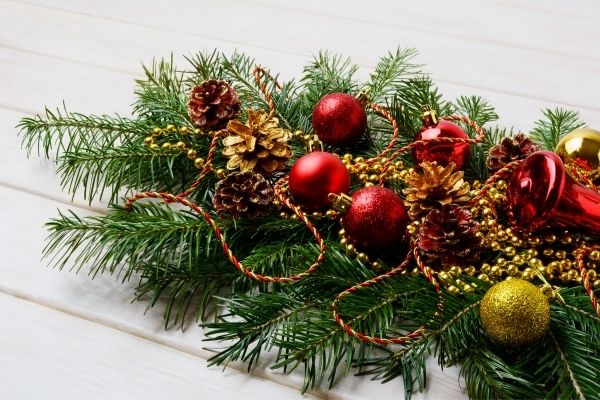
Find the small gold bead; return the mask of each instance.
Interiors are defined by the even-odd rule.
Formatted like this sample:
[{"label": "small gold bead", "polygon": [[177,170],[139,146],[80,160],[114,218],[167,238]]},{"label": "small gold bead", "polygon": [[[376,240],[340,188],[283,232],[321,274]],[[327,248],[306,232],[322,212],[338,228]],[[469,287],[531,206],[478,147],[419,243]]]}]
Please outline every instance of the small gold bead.
[{"label": "small gold bead", "polygon": [[217,169],[216,173],[215,171],[216,176],[218,179],[222,179],[226,177],[227,174],[225,169],[219,168],[221,169]]},{"label": "small gold bead", "polygon": [[144,139],[144,144],[147,146],[152,146],[150,145],[154,144],[154,138],[150,136]]},{"label": "small gold bead", "polygon": [[549,248],[545,248],[542,253],[545,256],[549,257],[553,255],[554,253],[553,249]]},{"label": "small gold bead", "polygon": [[382,267],[380,262],[378,261],[375,261],[371,262],[371,266],[375,271],[381,270]]},{"label": "small gold bead", "polygon": [[368,255],[363,252],[359,252],[357,255],[357,259],[362,262],[368,262]]},{"label": "small gold bead", "polygon": [[543,265],[541,260],[537,258],[533,257],[529,259],[528,262],[531,267],[534,267],[541,268]]},{"label": "small gold bead", "polygon": [[194,163],[195,167],[199,169],[204,167],[204,162],[205,162],[203,158],[196,158],[194,161]]},{"label": "small gold bead", "polygon": [[202,131],[200,129],[196,128],[195,130],[194,128],[194,134],[198,136],[201,135],[202,135]]},{"label": "small gold bead", "polygon": [[172,144],[168,142],[164,142],[166,143],[163,143],[161,147],[162,147],[162,149],[166,150],[170,150],[172,148]]},{"label": "small gold bead", "polygon": [[505,266],[507,262],[508,261],[504,258],[501,257],[496,260],[496,265],[501,266]]},{"label": "small gold bead", "polygon": [[368,181],[373,182],[377,182],[379,180],[379,176],[375,174],[373,174],[368,177]]},{"label": "small gold bead", "polygon": [[321,219],[323,216],[323,214],[319,212],[313,212],[312,215],[313,218],[317,220]]},{"label": "small gold bead", "polygon": [[474,292],[474,288],[469,284],[465,283],[463,287],[462,288],[463,292],[471,293]]},{"label": "small gold bead", "polygon": [[514,247],[510,246],[504,249],[504,252],[506,255],[511,257],[516,255],[516,249]]},{"label": "small gold bead", "polygon": [[563,282],[565,283],[569,281],[569,276],[567,272],[563,272],[559,275],[559,279]]},{"label": "small gold bead", "polygon": [[461,275],[462,273],[462,268],[459,266],[455,266],[457,265],[450,267],[450,273],[456,275]]},{"label": "small gold bead", "polygon": [[325,216],[329,219],[331,220],[336,219],[338,215],[336,211],[332,209],[328,210],[327,209]]},{"label": "small gold bead", "polygon": [[592,286],[593,284],[594,289],[599,289],[600,287],[600,279],[596,279],[595,281],[594,279]]},{"label": "small gold bead", "polygon": [[526,261],[523,257],[519,255],[515,255],[512,260],[513,262],[514,263],[518,265],[523,265]]},{"label": "small gold bead", "polygon": [[178,142],[177,142],[175,146],[178,150],[183,151],[185,150],[187,146],[186,145],[184,142],[180,141]]},{"label": "small gold bead", "polygon": [[474,276],[476,272],[476,270],[475,266],[471,266],[473,265],[469,266],[464,269],[464,273],[469,276]]},{"label": "small gold bead", "polygon": [[349,255],[355,255],[356,253],[356,249],[354,245],[350,243],[346,245],[346,254]]},{"label": "small gold bead", "polygon": [[489,282],[490,280],[489,276],[487,274],[483,273],[477,276],[478,279],[485,282]]},{"label": "small gold bead", "polygon": [[150,145],[150,149],[155,150],[157,150],[161,147],[158,144],[154,143]]},{"label": "small gold bead", "polygon": [[369,177],[367,174],[362,173],[362,174],[359,175],[358,178],[360,181],[364,182],[368,181]]},{"label": "small gold bead", "polygon": [[295,221],[299,220],[299,219],[298,215],[294,213],[294,215],[293,213],[290,217],[290,219]]},{"label": "small gold bead", "polygon": [[279,216],[281,217],[279,218],[286,219],[288,218],[288,214],[285,212],[281,212]]},{"label": "small gold bead", "polygon": [[486,274],[490,272],[492,267],[491,266],[491,265],[487,263],[483,263],[480,269],[482,273]]},{"label": "small gold bead", "polygon": [[506,181],[502,180],[498,180],[496,183],[496,187],[500,190],[502,190],[506,189],[507,185],[506,186]]},{"label": "small gold bead", "polygon": [[375,185],[373,182],[366,182],[364,185],[364,187],[371,187]]},{"label": "small gold bead", "polygon": [[340,238],[339,242],[341,243],[339,244],[345,245],[348,243],[347,239],[345,237],[341,237],[343,238]]},{"label": "small gold bead", "polygon": [[453,285],[451,285],[447,287],[447,290],[450,294],[455,295],[460,293],[460,289],[457,287]]},{"label": "small gold bead", "polygon": [[600,251],[598,250],[594,250],[590,252],[589,257],[592,261],[600,261]]},{"label": "small gold bead", "polygon": [[172,132],[176,131],[176,129],[174,125],[170,124],[166,126],[166,130]]},{"label": "small gold bead", "polygon": [[184,126],[179,128],[179,132],[180,134],[185,136],[186,135],[190,132],[189,131],[188,127],[187,127]]},{"label": "small gold bead", "polygon": [[359,164],[364,163],[365,160],[364,157],[356,157],[354,160],[356,164]]},{"label": "small gold bead", "polygon": [[544,237],[545,242],[550,244],[556,242],[557,238],[557,236],[553,234],[549,234]]},{"label": "small gold bead", "polygon": [[579,272],[576,270],[572,269],[568,271],[568,277],[570,281],[576,281],[579,276]]},{"label": "small gold bead", "polygon": [[152,130],[153,135],[159,135],[163,133],[163,130],[161,128],[157,127],[153,128],[153,132]]},{"label": "small gold bead", "polygon": [[497,241],[492,241],[490,244],[491,249],[495,251],[499,250],[501,248],[501,244]]},{"label": "small gold bead", "polygon": [[556,258],[563,259],[565,258],[567,254],[566,251],[562,250],[556,250],[554,254]]},{"label": "small gold bead", "polygon": [[591,282],[592,281],[596,280],[597,276],[597,272],[594,270],[590,270],[588,271],[587,272],[588,278]]},{"label": "small gold bead", "polygon": [[189,149],[187,152],[187,158],[191,160],[195,160],[197,157],[197,151],[194,149]]},{"label": "small gold bead", "polygon": [[342,158],[345,160],[350,161],[353,159],[353,155],[351,153],[348,153],[344,154]]}]

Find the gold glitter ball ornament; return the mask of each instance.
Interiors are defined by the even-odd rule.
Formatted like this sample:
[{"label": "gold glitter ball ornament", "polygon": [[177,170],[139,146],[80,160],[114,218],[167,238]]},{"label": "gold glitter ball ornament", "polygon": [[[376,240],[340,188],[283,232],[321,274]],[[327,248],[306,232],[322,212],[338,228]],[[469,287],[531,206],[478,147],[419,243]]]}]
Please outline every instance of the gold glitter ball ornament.
[{"label": "gold glitter ball ornament", "polygon": [[550,319],[550,306],[547,298],[538,287],[524,280],[518,279],[511,279],[496,284],[489,289],[483,298],[480,307],[480,317],[485,331],[491,340],[505,347],[516,348],[531,344],[540,339],[548,331]]}]

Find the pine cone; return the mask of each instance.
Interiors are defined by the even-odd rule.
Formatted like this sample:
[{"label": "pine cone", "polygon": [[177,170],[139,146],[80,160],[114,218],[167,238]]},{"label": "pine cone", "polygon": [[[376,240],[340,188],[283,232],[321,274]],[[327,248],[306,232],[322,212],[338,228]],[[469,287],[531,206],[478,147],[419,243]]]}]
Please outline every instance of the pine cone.
[{"label": "pine cone", "polygon": [[233,120],[229,122],[224,133],[225,137],[223,141],[224,147],[223,154],[230,157],[226,167],[231,171],[238,168],[242,171],[254,171],[268,175],[278,170],[285,169],[285,164],[292,154],[291,148],[287,142],[291,136],[290,132],[278,126],[278,118],[270,118],[265,110],[248,110],[248,122],[244,124],[238,120]]},{"label": "pine cone", "polygon": [[405,181],[410,186],[402,190],[406,196],[405,200],[410,206],[409,215],[414,219],[426,214],[432,209],[438,209],[447,204],[454,203],[463,203],[469,200],[468,196],[470,189],[469,183],[463,180],[464,171],[456,171],[455,163],[450,163],[446,168],[434,162],[424,162],[420,164],[422,169],[422,173],[415,171],[408,175]]},{"label": "pine cone", "polygon": [[471,262],[475,260],[480,250],[482,239],[476,236],[480,224],[471,219],[471,213],[466,209],[454,204],[446,204],[440,209],[431,210],[423,222],[420,230],[417,244],[421,252],[430,262],[439,260],[443,265],[450,265],[458,263]]},{"label": "pine cone", "polygon": [[500,144],[494,145],[490,150],[486,162],[486,164],[490,172],[494,173],[502,168],[510,162],[526,158],[529,155],[534,152],[541,150],[541,147],[537,144],[533,142],[523,133],[519,133],[514,138],[510,137],[507,137],[502,140]]},{"label": "pine cone", "polygon": [[195,125],[204,130],[218,130],[224,128],[228,122],[236,116],[240,110],[240,103],[238,95],[234,89],[226,82],[214,80],[209,80],[199,85],[194,87],[191,93],[188,105],[188,112],[189,116]]},{"label": "pine cone", "polygon": [[222,180],[217,183],[214,196],[212,201],[215,209],[219,214],[228,214],[235,218],[254,218],[268,215],[274,198],[274,190],[267,180],[261,175],[250,171],[244,172],[235,172],[230,174]]}]

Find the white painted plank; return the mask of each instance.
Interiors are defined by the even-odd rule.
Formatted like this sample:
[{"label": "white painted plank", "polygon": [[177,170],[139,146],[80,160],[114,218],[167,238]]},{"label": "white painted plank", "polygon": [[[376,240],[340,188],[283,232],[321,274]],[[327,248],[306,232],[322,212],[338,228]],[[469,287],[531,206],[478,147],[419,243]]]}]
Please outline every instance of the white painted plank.
[{"label": "white painted plank", "polygon": [[[208,345],[201,342],[203,335],[201,329],[191,324],[185,331],[175,330],[164,331],[162,316],[162,303],[144,315],[145,303],[130,303],[133,293],[133,283],[122,285],[111,276],[101,276],[92,281],[83,271],[79,275],[46,268],[40,261],[40,255],[46,233],[42,225],[51,217],[56,216],[56,211],[61,205],[50,200],[0,187],[0,218],[7,229],[0,230],[0,239],[4,263],[0,263],[0,291],[46,305],[52,308],[102,324],[182,351],[205,359],[211,356],[212,352],[203,347]],[[367,378],[346,377],[330,393],[334,398],[361,399],[387,399],[402,391],[402,382],[398,380],[382,385]],[[441,372],[434,359],[429,359],[428,392],[416,398],[461,398],[465,396],[458,385],[458,370],[450,367]],[[258,367],[252,373],[256,376],[299,388],[302,384],[301,370],[289,376]],[[81,215],[91,214],[84,210],[75,210]],[[234,365],[235,368],[244,369],[244,365]]]},{"label": "white painted plank", "polygon": [[[573,73],[573,61],[571,57],[492,43],[465,43],[464,39],[408,29],[393,25],[380,25],[359,21],[349,23],[331,15],[313,14],[299,18],[294,9],[242,2],[196,2],[191,4],[183,0],[173,0],[168,8],[150,7],[142,0],[135,0],[122,9],[116,0],[93,4],[86,4],[73,0],[32,0],[28,2],[74,12],[85,16],[92,15],[115,21],[126,21],[147,27],[162,28],[166,31],[187,32],[204,39],[218,39],[235,45],[240,48],[252,48],[259,43],[262,48],[278,51],[282,54],[308,55],[323,47],[351,56],[360,65],[372,66],[379,55],[399,45],[418,48],[422,54],[419,60],[429,64],[429,69],[438,80],[459,85],[463,84],[483,89],[565,104],[573,107],[599,110],[596,100],[595,75],[600,66],[600,59],[577,59],[577,74]],[[592,55],[598,53],[600,44],[595,36],[581,38]],[[382,14],[387,12],[386,7],[376,8]],[[174,27],[167,21],[178,21]]]},{"label": "white painted plank", "polygon": [[[2,368],[0,375],[1,397],[7,399],[158,399],[256,399],[268,394],[269,398],[296,399],[300,397],[295,389],[264,380],[233,370],[207,369],[205,360],[177,350],[30,302],[0,293],[0,312],[5,322],[0,330],[0,364]],[[305,398],[317,398],[308,394]]]}]

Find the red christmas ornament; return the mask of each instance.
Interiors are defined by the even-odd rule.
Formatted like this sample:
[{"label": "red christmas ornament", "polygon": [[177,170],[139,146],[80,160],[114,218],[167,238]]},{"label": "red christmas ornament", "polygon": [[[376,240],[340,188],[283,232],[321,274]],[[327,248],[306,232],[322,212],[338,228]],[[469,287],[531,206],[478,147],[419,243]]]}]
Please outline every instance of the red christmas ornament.
[{"label": "red christmas ornament", "polygon": [[299,204],[310,209],[316,209],[323,208],[329,205],[328,195],[331,193],[338,194],[348,192],[350,185],[350,174],[339,158],[330,153],[317,151],[306,154],[298,159],[292,167],[289,176],[289,188],[294,199]]},{"label": "red christmas ornament", "polygon": [[[444,167],[453,161],[459,170],[467,164],[470,157],[470,143],[441,143],[427,144],[417,144],[413,149],[413,159],[417,165],[423,162],[436,162]],[[423,112],[421,119],[423,123],[423,128],[416,134],[415,141],[427,140],[444,137],[447,138],[457,138],[468,139],[468,135],[457,125],[452,122],[437,118],[435,111],[427,108]]]},{"label": "red christmas ornament", "polygon": [[408,222],[408,217],[402,199],[392,190],[378,186],[364,187],[352,194],[351,201],[346,213],[342,218],[342,222],[347,240],[360,248],[370,252],[383,252],[397,245],[402,241]]},{"label": "red christmas ornament", "polygon": [[356,142],[366,129],[367,119],[366,113],[362,104],[354,97],[348,94],[342,93],[332,93],[321,98],[314,108],[312,115],[312,122],[313,130],[321,141],[327,144],[339,147],[346,147]]},{"label": "red christmas ornament", "polygon": [[510,221],[513,227],[526,231],[532,231],[545,227],[568,228],[600,235],[600,194],[578,183],[567,173],[561,160],[557,154],[547,151],[538,151],[528,156],[513,174],[508,183],[507,198]]}]

